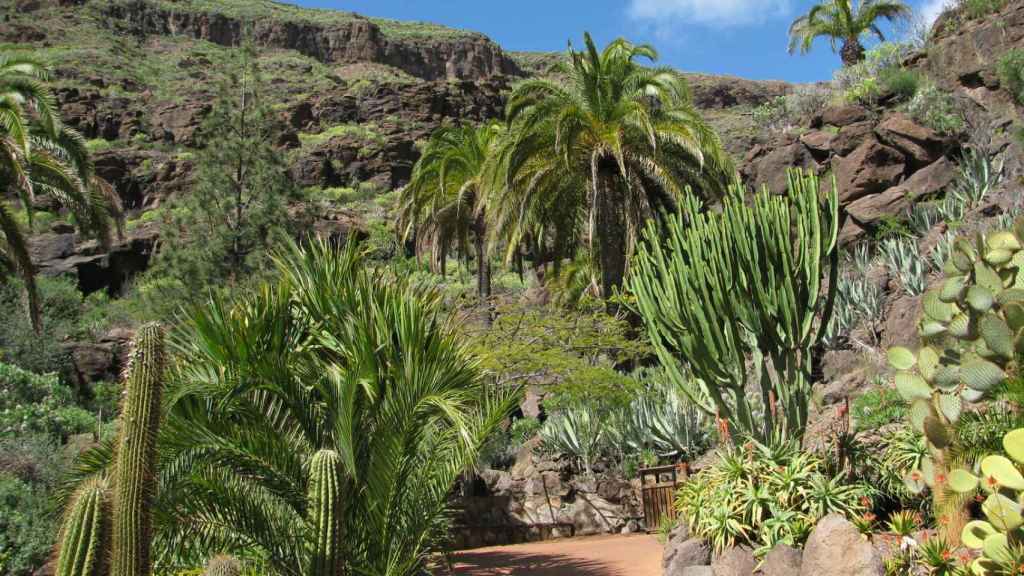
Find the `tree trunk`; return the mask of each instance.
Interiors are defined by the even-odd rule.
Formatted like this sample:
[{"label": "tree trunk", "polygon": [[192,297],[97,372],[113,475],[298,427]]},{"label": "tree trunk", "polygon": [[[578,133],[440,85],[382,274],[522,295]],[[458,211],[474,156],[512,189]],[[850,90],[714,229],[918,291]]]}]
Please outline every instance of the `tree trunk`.
[{"label": "tree trunk", "polygon": [[602,160],[598,169],[596,186],[597,190],[596,207],[597,208],[595,233],[597,237],[602,280],[602,297],[607,299],[614,295],[615,290],[622,287],[626,264],[626,234],[625,217],[619,185],[619,172],[614,160]]},{"label": "tree trunk", "polygon": [[477,266],[478,294],[482,300],[491,297],[491,268],[489,258],[487,257],[485,244],[486,236],[486,221],[482,210],[476,220],[474,228],[474,235]]},{"label": "tree trunk", "polygon": [[841,58],[844,66],[847,67],[855,65],[864,60],[865,56],[865,49],[857,37],[846,39],[840,51]]}]

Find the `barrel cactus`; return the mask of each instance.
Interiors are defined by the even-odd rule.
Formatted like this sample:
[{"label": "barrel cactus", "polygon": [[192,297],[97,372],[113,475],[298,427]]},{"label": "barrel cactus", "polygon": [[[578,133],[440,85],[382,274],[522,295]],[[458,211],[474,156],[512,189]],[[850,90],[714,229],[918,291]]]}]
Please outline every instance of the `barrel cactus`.
[{"label": "barrel cactus", "polygon": [[92,576],[104,573],[104,562],[106,553],[105,542],[107,537],[109,516],[107,509],[109,496],[106,478],[96,477],[83,484],[75,493],[66,514],[59,538],[56,576]]},{"label": "barrel cactus", "polygon": [[241,576],[242,568],[240,561],[231,555],[219,554],[210,558],[203,572],[203,576]]},{"label": "barrel cactus", "polygon": [[313,546],[312,567],[308,572],[315,576],[334,576],[342,573],[341,533],[342,525],[342,503],[340,499],[342,491],[342,471],[341,458],[337,452],[324,449],[314,454],[310,466],[309,507],[314,541]]},{"label": "barrel cactus", "polygon": [[146,324],[138,330],[125,380],[125,390],[120,421],[121,427],[115,451],[112,487],[113,498],[112,505],[111,572],[113,576],[148,576],[151,570],[150,548],[151,540],[151,513],[155,488],[156,456],[156,438],[159,425],[164,364],[164,332],[158,324]]},{"label": "barrel cactus", "polygon": [[912,427],[927,438],[931,456],[923,460],[920,469],[907,476],[907,486],[916,491],[931,487],[938,505],[945,492],[943,485],[948,481],[949,449],[964,403],[977,401],[1006,380],[1008,370],[1013,370],[1017,353],[1024,350],[1024,274],[1017,273],[1024,263],[1024,223],[1018,222],[1014,229],[976,236],[973,240],[958,238],[943,270],[945,278],[939,287],[927,292],[922,298],[923,314],[918,331],[925,345],[915,353],[905,347],[893,347],[888,352],[889,363],[896,370],[895,385],[898,392],[910,404],[909,417]]},{"label": "barrel cactus", "polygon": [[1024,512],[1024,477],[1019,468],[1024,462],[1024,429],[1015,429],[1003,437],[1003,446],[1010,458],[1000,455],[989,455],[980,461],[980,477],[968,470],[958,469],[950,473],[949,484],[951,489],[962,494],[971,494],[980,488],[988,494],[980,507],[986,519],[970,521],[963,529],[961,539],[964,545],[981,551],[981,556],[971,564],[971,571],[978,576],[996,576],[1004,574],[1020,574],[1024,569]]}]

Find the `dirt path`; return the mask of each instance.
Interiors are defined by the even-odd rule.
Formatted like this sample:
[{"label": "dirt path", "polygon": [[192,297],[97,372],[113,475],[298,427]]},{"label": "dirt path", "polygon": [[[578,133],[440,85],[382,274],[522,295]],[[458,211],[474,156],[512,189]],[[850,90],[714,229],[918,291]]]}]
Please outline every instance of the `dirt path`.
[{"label": "dirt path", "polygon": [[662,545],[652,535],[631,535],[627,536],[603,536],[477,549],[461,552],[456,555],[454,576],[661,576]]}]

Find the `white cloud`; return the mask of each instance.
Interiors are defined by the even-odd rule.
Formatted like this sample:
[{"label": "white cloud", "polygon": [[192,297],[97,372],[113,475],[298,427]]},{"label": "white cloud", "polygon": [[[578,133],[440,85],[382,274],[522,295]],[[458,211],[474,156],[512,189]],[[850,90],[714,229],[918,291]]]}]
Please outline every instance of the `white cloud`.
[{"label": "white cloud", "polygon": [[943,11],[953,6],[954,0],[926,0],[919,10],[921,16],[925,23],[929,28]]},{"label": "white cloud", "polygon": [[702,25],[722,27],[737,26],[761,22],[767,18],[788,13],[790,0],[629,0],[628,15],[635,20],[651,23],[660,28],[666,27],[670,21],[675,24],[684,23],[694,23]]}]

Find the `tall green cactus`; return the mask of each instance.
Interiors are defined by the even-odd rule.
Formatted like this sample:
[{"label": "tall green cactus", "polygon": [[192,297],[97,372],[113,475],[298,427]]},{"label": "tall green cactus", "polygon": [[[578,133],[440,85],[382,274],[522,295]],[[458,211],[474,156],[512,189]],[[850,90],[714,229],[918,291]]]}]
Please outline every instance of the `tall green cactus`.
[{"label": "tall green cactus", "polygon": [[109,489],[106,479],[102,477],[95,477],[82,485],[76,492],[67,511],[59,538],[56,576],[98,576],[104,573],[107,550],[105,546],[108,535],[109,512],[107,508],[109,496]]},{"label": "tall green cactus", "polygon": [[215,555],[208,561],[202,576],[241,576],[242,568],[241,564],[238,559],[230,555],[222,554]]},{"label": "tall green cactus", "polygon": [[317,452],[311,460],[310,467],[309,498],[309,508],[314,540],[310,574],[314,576],[336,576],[342,573],[343,563],[341,547],[342,515],[342,463],[337,451],[323,449]]},{"label": "tall green cactus", "polygon": [[155,490],[156,454],[156,437],[159,426],[165,357],[163,329],[157,324],[147,324],[138,329],[130,362],[126,373],[125,388],[120,421],[120,431],[115,451],[112,484],[113,501],[112,505],[111,576],[148,576],[151,570],[150,547],[152,539],[151,529],[152,519],[151,512]]},{"label": "tall green cactus", "polygon": [[990,455],[980,461],[980,478],[969,471],[961,469],[955,470],[950,474],[949,484],[951,489],[965,495],[973,494],[980,487],[988,494],[980,507],[987,520],[970,521],[963,527],[961,538],[964,546],[982,551],[981,556],[973,561],[970,572],[978,576],[999,576],[1005,574],[1020,574],[1024,569],[1024,510],[1024,477],[1019,469],[1024,462],[1024,429],[1017,429],[1006,434],[1003,439],[1003,447],[1012,459],[999,455]]},{"label": "tall green cactus", "polygon": [[[763,441],[776,433],[800,440],[806,426],[812,376],[812,348],[819,340],[830,317],[836,284],[839,222],[838,196],[834,185],[822,200],[816,176],[791,170],[787,196],[778,196],[764,189],[748,201],[742,184],[735,183],[721,210],[700,212],[691,195],[683,212],[668,218],[667,235],[654,225],[649,225],[635,261],[629,284],[655,350],[671,379],[683,388],[702,410]],[[748,379],[755,378],[762,410],[754,408],[747,396]],[[831,281],[822,289],[826,273]],[[696,378],[685,375],[684,365]]]},{"label": "tall green cactus", "polygon": [[[922,301],[924,314],[919,325],[919,333],[925,345],[915,353],[904,347],[893,347],[888,352],[889,363],[896,370],[895,385],[902,397],[910,403],[909,417],[911,425],[927,439],[930,455],[922,461],[921,468],[908,476],[906,485],[916,492],[931,487],[937,509],[947,504],[945,487],[952,467],[949,450],[964,403],[980,400],[990,390],[1004,382],[1017,354],[1024,352],[1024,275],[1018,272],[1024,262],[1024,224],[1017,222],[1014,230],[976,236],[972,241],[958,238],[944,268],[945,279],[939,287],[926,293]],[[955,541],[960,530],[953,522],[948,535]],[[963,511],[946,510],[962,517]]]}]

